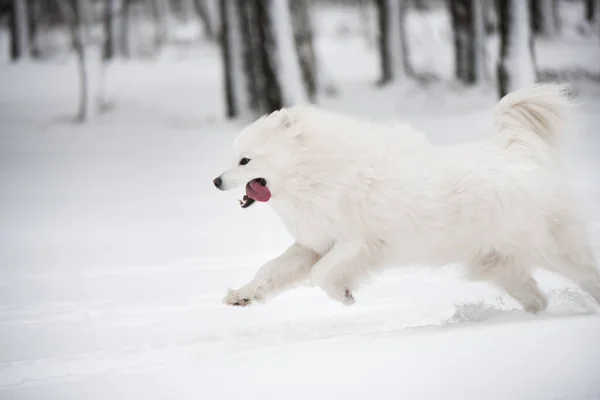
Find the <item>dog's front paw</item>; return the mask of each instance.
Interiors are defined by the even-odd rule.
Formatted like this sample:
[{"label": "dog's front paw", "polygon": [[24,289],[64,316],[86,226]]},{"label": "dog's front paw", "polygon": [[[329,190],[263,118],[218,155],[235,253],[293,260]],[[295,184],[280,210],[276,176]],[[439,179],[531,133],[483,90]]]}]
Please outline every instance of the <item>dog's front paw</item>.
[{"label": "dog's front paw", "polygon": [[328,286],[323,288],[326,294],[332,299],[337,301],[346,306],[350,306],[356,302],[353,293],[350,289],[339,288],[334,286]]},{"label": "dog's front paw", "polygon": [[223,303],[232,306],[238,306],[242,307],[247,306],[258,300],[259,299],[252,295],[247,295],[238,290],[234,290],[230,289],[225,297],[224,296]]}]

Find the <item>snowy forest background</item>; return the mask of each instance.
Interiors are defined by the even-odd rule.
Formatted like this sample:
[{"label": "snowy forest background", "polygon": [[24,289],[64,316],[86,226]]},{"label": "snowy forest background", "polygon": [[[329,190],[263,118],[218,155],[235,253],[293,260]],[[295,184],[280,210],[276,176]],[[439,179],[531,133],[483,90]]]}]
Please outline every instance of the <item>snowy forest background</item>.
[{"label": "snowy forest background", "polygon": [[[73,52],[78,63],[79,105],[76,119],[83,121],[117,103],[119,95],[106,92],[111,83],[110,70],[113,64],[147,60],[149,70],[171,47],[190,57],[202,47],[216,47],[220,52],[222,93],[213,93],[215,100],[221,95],[225,104],[224,113],[227,117],[256,116],[284,106],[306,101],[317,102],[324,97],[342,96],[336,77],[344,73],[327,61],[327,49],[318,44],[324,34],[338,36],[340,47],[350,36],[362,41],[363,54],[377,64],[372,83],[381,87],[400,82],[411,82],[424,87],[444,81],[452,81],[467,87],[484,85],[500,94],[537,81],[564,80],[596,80],[598,76],[597,49],[581,47],[583,43],[597,41],[600,34],[597,0],[380,0],[266,0],[244,1],[192,0],[3,0],[0,4],[0,19],[3,29],[3,46],[0,50],[15,65],[29,60],[39,64],[56,62]],[[571,47],[574,41],[581,50],[568,66],[559,47]],[[545,66],[540,53],[563,59]]]},{"label": "snowy forest background", "polygon": [[309,287],[288,291],[267,304],[240,309],[221,305],[224,293],[249,281],[263,263],[290,245],[292,239],[267,205],[239,208],[238,193],[217,191],[211,181],[228,166],[233,138],[253,118],[282,106],[310,100],[328,109],[375,120],[402,119],[424,132],[433,144],[453,144],[485,137],[492,125],[492,108],[502,93],[539,80],[570,82],[577,105],[562,153],[589,225],[596,254],[600,260],[600,0],[0,0],[0,399],[88,400],[123,399],[367,399],[600,399],[600,316],[597,305],[570,282],[544,271],[536,271],[536,280],[549,299],[548,311],[536,316],[526,315],[515,300],[486,283],[464,282],[460,264],[432,271],[416,265],[385,271],[355,294],[358,302],[349,308],[330,301],[322,291]]}]

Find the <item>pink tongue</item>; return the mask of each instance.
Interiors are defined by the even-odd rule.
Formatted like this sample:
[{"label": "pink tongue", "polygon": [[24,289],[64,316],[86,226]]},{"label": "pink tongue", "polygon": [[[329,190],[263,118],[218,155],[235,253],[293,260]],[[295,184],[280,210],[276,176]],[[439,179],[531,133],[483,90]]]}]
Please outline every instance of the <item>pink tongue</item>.
[{"label": "pink tongue", "polygon": [[257,201],[261,202],[265,202],[269,200],[271,196],[270,190],[266,187],[255,181],[251,181],[246,187],[246,194],[251,198]]}]

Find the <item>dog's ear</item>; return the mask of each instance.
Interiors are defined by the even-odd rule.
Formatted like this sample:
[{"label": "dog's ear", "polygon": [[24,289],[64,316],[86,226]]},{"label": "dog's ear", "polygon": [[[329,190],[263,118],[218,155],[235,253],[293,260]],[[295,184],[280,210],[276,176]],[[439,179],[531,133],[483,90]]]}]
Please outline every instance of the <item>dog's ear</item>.
[{"label": "dog's ear", "polygon": [[302,130],[301,125],[297,123],[297,116],[288,109],[284,108],[278,111],[280,123],[283,130],[288,137],[294,138],[298,138],[302,137]]},{"label": "dog's ear", "polygon": [[274,132],[290,137],[297,137],[301,134],[301,130],[298,127],[296,117],[290,110],[286,108],[282,108],[282,109],[274,111],[270,114],[268,118],[271,122],[274,128]]},{"label": "dog's ear", "polygon": [[293,117],[287,108],[283,108],[278,111],[276,111],[278,115],[279,120],[281,124],[281,126],[287,128],[292,126],[294,122]]}]

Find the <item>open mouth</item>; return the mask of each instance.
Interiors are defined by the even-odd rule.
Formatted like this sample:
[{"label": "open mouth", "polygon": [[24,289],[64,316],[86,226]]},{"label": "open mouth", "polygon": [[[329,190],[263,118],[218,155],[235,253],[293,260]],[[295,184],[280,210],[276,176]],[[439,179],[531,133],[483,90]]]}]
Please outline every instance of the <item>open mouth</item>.
[{"label": "open mouth", "polygon": [[239,199],[240,204],[242,208],[246,208],[253,204],[256,201],[263,202],[267,202],[271,197],[271,193],[267,186],[267,181],[263,178],[257,178],[248,182],[245,187],[246,193],[240,201]]}]

